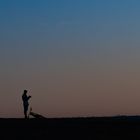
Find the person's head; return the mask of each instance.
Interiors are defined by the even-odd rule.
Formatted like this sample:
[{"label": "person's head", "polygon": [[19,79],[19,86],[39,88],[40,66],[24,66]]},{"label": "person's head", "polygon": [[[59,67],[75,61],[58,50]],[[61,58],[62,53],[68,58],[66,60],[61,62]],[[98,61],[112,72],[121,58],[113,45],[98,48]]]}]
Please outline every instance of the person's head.
[{"label": "person's head", "polygon": [[24,94],[27,94],[28,91],[26,90],[24,90]]}]

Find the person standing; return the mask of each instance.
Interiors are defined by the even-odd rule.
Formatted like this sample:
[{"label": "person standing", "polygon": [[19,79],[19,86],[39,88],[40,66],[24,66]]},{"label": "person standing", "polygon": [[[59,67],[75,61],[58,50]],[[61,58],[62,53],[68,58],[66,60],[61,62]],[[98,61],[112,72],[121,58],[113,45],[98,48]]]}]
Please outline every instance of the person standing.
[{"label": "person standing", "polygon": [[31,97],[32,96],[27,96],[27,92],[29,91],[25,90],[24,91],[22,97],[24,110],[25,119],[29,118],[27,116],[27,115],[29,104],[29,102],[28,102]]}]

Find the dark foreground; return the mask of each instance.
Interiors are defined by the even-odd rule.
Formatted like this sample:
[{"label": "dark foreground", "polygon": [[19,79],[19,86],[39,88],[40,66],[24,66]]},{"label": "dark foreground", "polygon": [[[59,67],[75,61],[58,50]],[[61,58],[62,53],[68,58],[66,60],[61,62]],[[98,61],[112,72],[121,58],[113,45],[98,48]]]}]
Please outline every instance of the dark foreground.
[{"label": "dark foreground", "polygon": [[0,139],[2,140],[6,139],[11,140],[17,140],[15,139],[22,140],[30,140],[28,139],[33,140],[33,139],[38,140],[44,140],[42,139],[51,140],[82,140],[100,140],[100,139],[104,140],[106,139],[117,140],[124,139],[122,140],[128,139],[128,138],[133,140],[138,139],[140,139],[140,117],[109,117],[107,118],[85,118],[57,119],[32,119],[28,120],[20,119],[0,119]]}]

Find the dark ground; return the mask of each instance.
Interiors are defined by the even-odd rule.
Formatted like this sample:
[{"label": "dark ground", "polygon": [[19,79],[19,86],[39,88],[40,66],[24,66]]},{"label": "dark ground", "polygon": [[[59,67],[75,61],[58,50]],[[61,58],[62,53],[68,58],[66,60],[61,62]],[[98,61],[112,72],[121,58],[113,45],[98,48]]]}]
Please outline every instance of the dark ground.
[{"label": "dark ground", "polygon": [[0,119],[0,139],[3,140],[7,139],[10,140],[17,140],[15,139],[21,140],[28,139],[32,140],[33,139],[44,140],[42,139],[51,140],[101,140],[99,139],[106,140],[110,139],[113,140],[128,139],[128,138],[133,140],[138,139],[140,139],[140,117],[127,117],[123,116],[125,117],[112,117],[92,118],[80,118],[58,119],[31,119],[27,120],[21,119]]}]

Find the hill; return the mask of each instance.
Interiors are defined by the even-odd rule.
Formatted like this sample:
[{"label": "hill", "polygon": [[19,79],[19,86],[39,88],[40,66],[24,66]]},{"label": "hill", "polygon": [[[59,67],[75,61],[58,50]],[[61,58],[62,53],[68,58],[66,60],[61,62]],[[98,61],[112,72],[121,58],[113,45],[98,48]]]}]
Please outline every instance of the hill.
[{"label": "hill", "polygon": [[120,116],[118,117],[103,117],[83,118],[72,118],[52,119],[30,119],[26,120],[22,119],[0,119],[0,125],[1,139],[21,139],[25,140],[32,139],[44,139],[44,138],[48,140],[58,139],[63,140],[89,140],[110,139],[114,140],[127,139],[133,139],[140,138],[140,117],[138,116]]}]

